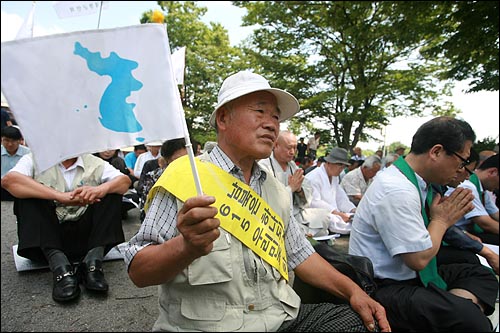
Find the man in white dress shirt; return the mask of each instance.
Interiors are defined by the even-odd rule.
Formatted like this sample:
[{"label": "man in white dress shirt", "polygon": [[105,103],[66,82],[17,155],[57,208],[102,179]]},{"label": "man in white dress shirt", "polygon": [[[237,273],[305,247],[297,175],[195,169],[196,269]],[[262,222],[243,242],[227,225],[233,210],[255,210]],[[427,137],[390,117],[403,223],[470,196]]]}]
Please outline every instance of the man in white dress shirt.
[{"label": "man in white dress shirt", "polygon": [[160,150],[163,142],[157,141],[153,142],[151,142],[147,144],[146,143],[147,151],[143,153],[138,156],[134,167],[134,176],[139,179],[140,179],[143,167],[146,162],[153,159],[157,159],[161,157]]}]

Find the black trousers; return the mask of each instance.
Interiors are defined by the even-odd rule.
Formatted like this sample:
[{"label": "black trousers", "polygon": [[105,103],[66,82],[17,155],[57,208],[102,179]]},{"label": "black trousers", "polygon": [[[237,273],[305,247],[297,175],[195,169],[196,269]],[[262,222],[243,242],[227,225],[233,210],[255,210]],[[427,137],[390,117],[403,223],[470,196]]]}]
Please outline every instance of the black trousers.
[{"label": "black trousers", "polygon": [[[486,332],[492,330],[490,321],[477,305],[470,300],[454,295],[447,291],[441,290],[432,283],[425,287],[421,284],[419,279],[404,281],[396,281],[388,279],[377,280],[378,288],[372,296],[384,306],[393,331],[416,332],[434,332],[438,331],[457,332]],[[438,266],[439,273],[448,286],[448,290],[458,288],[468,290],[478,297],[485,306],[486,315],[493,313],[498,290],[498,282],[491,270],[482,265],[470,264],[450,264]]]},{"label": "black trousers", "polygon": [[446,246],[442,245],[440,248],[436,257],[438,265],[445,264],[459,263],[463,263],[480,264],[480,260],[475,253],[469,250],[460,249],[452,246]]},{"label": "black trousers", "polygon": [[1,201],[14,201],[15,197],[9,192],[6,190],[7,189],[1,188]]},{"label": "black trousers", "polygon": [[14,203],[14,213],[17,218],[19,245],[18,243],[18,255],[36,261],[47,262],[41,248],[49,248],[58,249],[65,253],[70,261],[81,261],[90,249],[100,246],[104,246],[104,254],[125,240],[121,222],[122,195],[116,194],[108,194],[97,203],[90,205],[84,214],[79,220],[60,223],[56,215],[54,203],[50,200],[36,199],[16,199]]}]

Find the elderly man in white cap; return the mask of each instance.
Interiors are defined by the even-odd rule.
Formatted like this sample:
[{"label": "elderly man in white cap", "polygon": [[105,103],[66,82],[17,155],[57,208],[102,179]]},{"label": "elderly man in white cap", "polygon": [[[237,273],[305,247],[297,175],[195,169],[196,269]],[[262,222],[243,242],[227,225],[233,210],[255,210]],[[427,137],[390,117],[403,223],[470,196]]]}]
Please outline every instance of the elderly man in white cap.
[{"label": "elderly man in white cap", "polygon": [[328,209],[331,213],[330,231],[345,234],[349,234],[351,229],[351,220],[356,208],[340,185],[339,180],[339,175],[346,166],[351,164],[348,161],[348,151],[342,148],[336,147],[331,150],[328,156],[325,156],[325,162],[320,167],[315,169],[306,175],[306,179],[308,179],[313,189],[312,196],[311,207],[322,208]]},{"label": "elderly man in white cap", "polygon": [[[196,195],[195,185],[189,170],[189,158],[181,157],[169,165],[150,193],[150,205],[140,230],[130,241],[124,256],[130,278],[139,287],[159,285],[159,316],[153,328],[156,331],[351,331],[376,330],[377,323],[384,332],[390,330],[383,307],[371,298],[351,280],[339,272],[315,252],[292,215],[290,196],[284,186],[277,179],[260,168],[256,161],[269,157],[279,132],[279,122],[289,118],[299,111],[298,101],[287,92],[274,88],[261,76],[244,70],[228,77],[222,85],[210,123],[217,131],[217,145],[199,157],[198,168],[204,195]],[[289,283],[289,270],[293,270],[301,279],[345,300],[351,304],[303,304]]]}]

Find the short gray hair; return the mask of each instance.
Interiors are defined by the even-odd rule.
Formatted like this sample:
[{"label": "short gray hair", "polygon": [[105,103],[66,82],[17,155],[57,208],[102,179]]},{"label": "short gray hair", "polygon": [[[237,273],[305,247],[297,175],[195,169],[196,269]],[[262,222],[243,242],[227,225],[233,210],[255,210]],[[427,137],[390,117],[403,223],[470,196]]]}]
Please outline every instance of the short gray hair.
[{"label": "short gray hair", "polygon": [[388,162],[389,163],[393,163],[398,157],[398,154],[394,153],[392,154],[388,154],[388,155],[384,157],[383,165],[386,166]]},{"label": "short gray hair", "polygon": [[362,165],[363,168],[372,168],[375,166],[373,165],[380,164],[381,166],[381,160],[379,156],[374,154],[370,156],[365,159]]}]

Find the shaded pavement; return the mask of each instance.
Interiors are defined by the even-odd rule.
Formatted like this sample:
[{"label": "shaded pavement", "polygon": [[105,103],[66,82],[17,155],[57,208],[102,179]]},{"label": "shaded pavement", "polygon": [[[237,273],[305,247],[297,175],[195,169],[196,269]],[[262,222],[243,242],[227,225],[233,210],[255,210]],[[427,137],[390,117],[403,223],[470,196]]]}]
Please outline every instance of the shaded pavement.
[{"label": "shaded pavement", "polygon": [[[48,268],[28,271],[17,272],[12,251],[12,246],[18,243],[16,221],[12,211],[13,203],[1,201],[1,331],[35,332],[46,331],[76,332],[95,331],[126,332],[124,331],[140,332],[150,331],[158,315],[157,294],[157,287],[138,288],[132,283],[127,274],[124,260],[104,261],[103,267],[110,289],[106,297],[89,294],[81,285],[82,293],[77,302],[68,304],[59,304],[52,299],[52,274]],[[140,226],[138,209],[129,210],[129,217],[122,222],[126,241],[136,233]]]},{"label": "shaded pavement", "polygon": [[[55,302],[52,298],[52,274],[48,268],[28,271],[17,272],[12,251],[12,246],[18,243],[16,221],[13,211],[13,203],[1,201],[1,331],[34,332],[48,331],[71,332],[84,332],[88,331],[101,332],[142,332],[150,331],[158,315],[157,286],[138,288],[132,283],[127,274],[125,264],[122,260],[104,261],[103,267],[110,289],[106,297],[89,294],[81,285],[82,291],[81,296],[75,303],[63,304]],[[139,209],[129,210],[128,218],[122,222],[126,240],[130,239],[140,227]],[[341,251],[347,251],[349,237],[343,236],[335,241],[335,247]]]}]

